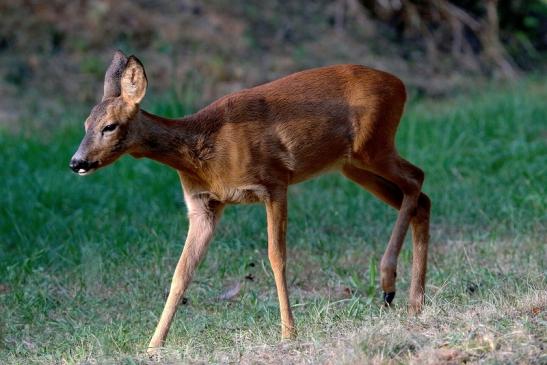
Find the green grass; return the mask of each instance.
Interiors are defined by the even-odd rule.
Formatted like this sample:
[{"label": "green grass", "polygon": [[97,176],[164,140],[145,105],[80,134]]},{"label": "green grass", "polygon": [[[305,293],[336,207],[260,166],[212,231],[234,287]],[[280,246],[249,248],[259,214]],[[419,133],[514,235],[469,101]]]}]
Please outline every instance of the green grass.
[{"label": "green grass", "polygon": [[[547,79],[543,79],[500,90],[490,89],[448,101],[418,101],[408,107],[397,138],[401,154],[427,171],[424,189],[433,201],[426,310],[417,318],[408,317],[405,310],[412,246],[407,242],[401,254],[396,309],[387,311],[380,308],[377,267],[397,214],[352,183],[336,175],[325,176],[290,188],[288,280],[300,339],[286,343],[278,342],[279,320],[275,290],[267,258],[264,209],[261,205],[228,207],[209,252],[186,295],[189,303],[181,306],[169,336],[163,361],[264,362],[440,362],[452,359],[474,362],[546,362],[547,318],[546,264],[547,182]],[[83,115],[70,126],[35,134],[34,139],[0,132],[0,240],[0,363],[147,363],[143,353],[163,306],[166,291],[188,227],[176,172],[150,161],[135,161],[128,157],[89,177],[81,178],[69,172],[68,161],[82,136]],[[219,295],[236,282],[243,284],[239,295],[231,301],[218,300]],[[187,110],[182,106],[166,102],[148,108],[162,112]]]}]

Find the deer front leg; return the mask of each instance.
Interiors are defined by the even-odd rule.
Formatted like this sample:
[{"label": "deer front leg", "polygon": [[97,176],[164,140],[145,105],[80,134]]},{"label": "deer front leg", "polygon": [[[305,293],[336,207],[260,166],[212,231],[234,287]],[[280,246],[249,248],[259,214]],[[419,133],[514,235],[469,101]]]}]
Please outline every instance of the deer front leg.
[{"label": "deer front leg", "polygon": [[148,347],[148,353],[152,354],[156,353],[157,349],[163,346],[176,311],[178,305],[184,293],[190,282],[196,267],[202,259],[213,236],[215,226],[219,219],[222,211],[223,205],[217,202],[212,202],[206,198],[192,197],[185,194],[185,200],[188,208],[189,226],[187,238],[180,258],[177,264],[172,280],[168,297],[163,311],[153,336]]},{"label": "deer front leg", "polygon": [[281,335],[282,339],[287,339],[296,337],[296,330],[289,302],[288,291],[286,281],[286,239],[287,217],[287,193],[285,188],[283,191],[279,191],[271,195],[266,202],[268,241],[268,255],[274,276],[276,285],[280,309],[282,334]]}]

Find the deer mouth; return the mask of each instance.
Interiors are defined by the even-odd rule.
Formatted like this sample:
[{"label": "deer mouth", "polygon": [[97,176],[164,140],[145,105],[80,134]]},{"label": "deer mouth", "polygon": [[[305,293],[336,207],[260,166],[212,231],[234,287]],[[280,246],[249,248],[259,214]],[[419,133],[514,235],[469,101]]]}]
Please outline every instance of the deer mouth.
[{"label": "deer mouth", "polygon": [[87,170],[82,168],[77,171],[77,174],[80,176],[84,176],[89,175],[95,171],[96,169],[97,168],[92,168]]},{"label": "deer mouth", "polygon": [[70,163],[70,168],[74,171],[72,172],[76,173],[81,176],[89,175],[97,169],[99,164],[98,162],[89,162],[85,160],[81,160],[73,159]]}]

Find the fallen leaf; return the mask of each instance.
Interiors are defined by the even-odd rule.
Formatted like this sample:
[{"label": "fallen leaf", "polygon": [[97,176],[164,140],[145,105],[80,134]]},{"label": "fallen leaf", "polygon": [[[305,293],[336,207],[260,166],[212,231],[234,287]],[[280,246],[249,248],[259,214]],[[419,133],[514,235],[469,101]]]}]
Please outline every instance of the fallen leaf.
[{"label": "fallen leaf", "polygon": [[226,289],[219,297],[220,300],[231,300],[238,295],[241,289],[241,285],[240,282],[236,282],[231,286]]},{"label": "fallen leaf", "polygon": [[337,287],[335,290],[335,295],[340,298],[350,298],[353,296],[354,292],[354,291],[352,288],[345,286],[341,287]]},{"label": "fallen leaf", "polygon": [[11,288],[6,284],[0,284],[0,294],[2,294],[7,293],[11,291]]},{"label": "fallen leaf", "polygon": [[418,354],[418,355],[411,359],[410,364],[423,365],[454,365],[458,364],[465,363],[467,359],[467,354],[458,349],[448,348],[439,348],[437,349],[432,349],[424,351]]},{"label": "fallen leaf", "polygon": [[479,289],[479,285],[475,283],[469,281],[466,287],[466,291],[467,289],[468,294],[473,294]]},{"label": "fallen leaf", "polygon": [[464,354],[461,350],[453,349],[446,348],[444,349],[438,349],[434,351],[434,353],[438,359],[445,361],[452,361],[461,359],[464,355]]},{"label": "fallen leaf", "polygon": [[343,293],[349,297],[353,295],[354,291],[350,288],[348,287],[344,287],[343,292]]},{"label": "fallen leaf", "polygon": [[245,276],[245,279],[250,281],[254,281],[254,276],[251,274],[249,274]]},{"label": "fallen leaf", "polygon": [[24,339],[23,338],[22,343],[28,351],[34,351],[36,348],[36,346],[32,341]]},{"label": "fallen leaf", "polygon": [[491,350],[489,351],[493,351],[495,350],[497,346],[493,334],[488,333],[488,334],[483,335],[481,339],[481,342],[488,346],[485,346]]}]

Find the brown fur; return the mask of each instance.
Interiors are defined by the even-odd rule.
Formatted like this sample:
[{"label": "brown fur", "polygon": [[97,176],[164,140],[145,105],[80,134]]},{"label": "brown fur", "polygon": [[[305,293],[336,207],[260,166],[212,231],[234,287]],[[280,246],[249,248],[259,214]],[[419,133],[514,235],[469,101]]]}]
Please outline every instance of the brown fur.
[{"label": "brown fur", "polygon": [[[381,265],[381,284],[385,293],[394,293],[397,260],[409,223],[413,230],[414,257],[410,301],[411,311],[420,311],[424,299],[429,223],[429,198],[420,191],[424,177],[422,171],[399,156],[394,145],[394,138],[404,106],[406,96],[403,82],[387,73],[356,65],[337,65],[299,72],[269,83],[225,96],[197,113],[178,120],[171,120],[152,115],[140,109],[138,104],[144,95],[147,81],[142,64],[132,56],[125,63],[120,61],[123,54],[117,52],[105,79],[105,89],[114,94],[105,95],[102,102],[94,108],[86,123],[86,135],[75,157],[95,163],[98,168],[108,165],[124,153],[154,159],[178,170],[189,213],[190,226],[185,246],[174,274],[170,293],[159,323],[150,344],[151,351],[163,345],[178,304],[191,279],[194,269],[205,252],[225,204],[262,202],[266,205],[268,228],[268,252],[279,296],[283,338],[294,337],[296,331],[289,303],[285,272],[286,261],[287,189],[289,185],[300,182],[329,170],[339,171],[400,211]],[[119,125],[114,132],[104,133],[104,127],[114,121]]]}]

